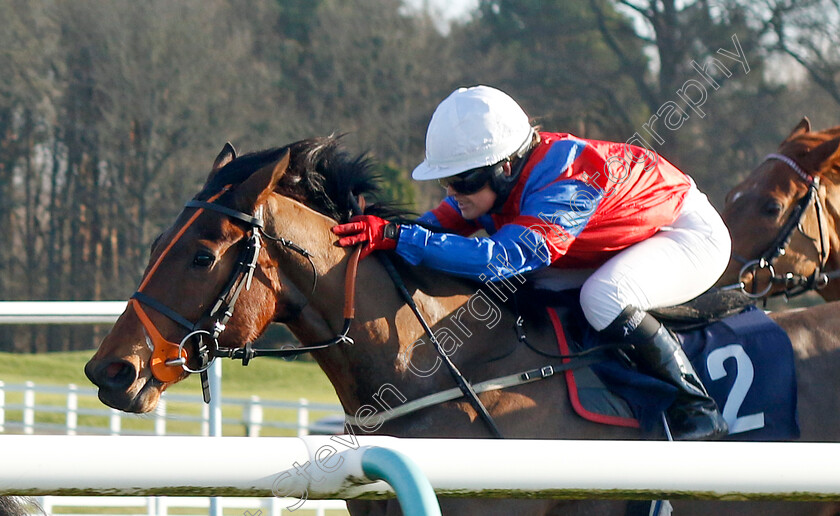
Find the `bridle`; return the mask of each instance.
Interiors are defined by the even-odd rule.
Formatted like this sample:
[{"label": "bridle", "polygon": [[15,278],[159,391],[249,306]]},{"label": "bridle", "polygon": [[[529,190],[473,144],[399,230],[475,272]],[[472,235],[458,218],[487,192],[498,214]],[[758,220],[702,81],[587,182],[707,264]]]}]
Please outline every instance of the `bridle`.
[{"label": "bridle", "polygon": [[[302,348],[284,349],[258,349],[251,347],[250,341],[244,348],[223,347],[219,343],[219,338],[226,328],[226,324],[233,315],[236,303],[242,291],[250,289],[260,251],[263,247],[262,238],[267,238],[299,254],[308,260],[313,272],[312,294],[317,286],[318,274],[310,252],[288,239],[268,235],[264,231],[261,206],[253,216],[213,202],[230,189],[230,184],[206,201],[192,200],[184,207],[197,210],[179,230],[155,262],[129,301],[144,328],[147,345],[153,351],[149,366],[155,378],[164,383],[176,381],[184,372],[200,374],[204,398],[207,403],[210,399],[209,380],[207,370],[215,359],[221,357],[242,360],[243,366],[256,356],[270,356],[291,357],[341,344],[353,344],[353,339],[348,335],[354,312],[346,307],[353,304],[352,295],[347,296],[345,304],[345,318],[342,331],[334,338]],[[205,210],[215,211],[235,220],[246,224],[248,228],[244,237],[247,241],[239,255],[230,277],[218,295],[214,304],[195,323],[142,291],[174,245]],[[153,309],[186,329],[188,333],[177,344],[164,338],[144,310],[143,305]],[[347,288],[354,292],[355,274],[359,252],[354,252],[347,273],[350,283]],[[199,360],[199,366],[196,370],[189,367],[190,349],[187,342],[194,342],[194,348]],[[204,328],[202,324],[206,320],[211,321],[210,330]]]},{"label": "bridle", "polygon": [[[750,260],[734,253],[732,257],[743,265],[739,273],[739,283],[724,288],[739,288],[749,297],[756,299],[782,295],[788,298],[803,294],[808,291],[821,289],[827,285],[830,279],[840,276],[840,270],[827,273],[822,272],[828,260],[828,244],[823,235],[824,215],[819,190],[820,181],[818,176],[807,173],[798,163],[791,158],[782,154],[772,153],[765,157],[762,163],[772,160],[781,161],[794,171],[800,179],[806,183],[808,189],[803,197],[798,200],[790,215],[769,247],[756,259]],[[784,275],[777,275],[773,264],[776,259],[784,255],[795,231],[799,231],[804,237],[818,244],[819,257],[814,272],[808,276],[789,272]],[[802,221],[811,204],[815,205],[818,229],[818,238],[813,238],[807,235],[802,226]],[[766,268],[770,276],[765,287],[756,289],[758,272]],[[744,283],[741,279],[748,273],[752,273],[753,292],[747,292]],[[769,294],[772,289],[781,284],[783,289],[777,293]]]}]

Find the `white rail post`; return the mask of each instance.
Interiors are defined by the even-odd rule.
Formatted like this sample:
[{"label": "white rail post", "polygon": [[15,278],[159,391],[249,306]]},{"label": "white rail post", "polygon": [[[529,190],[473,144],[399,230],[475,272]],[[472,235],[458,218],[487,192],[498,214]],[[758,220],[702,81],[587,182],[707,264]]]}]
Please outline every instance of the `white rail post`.
[{"label": "white rail post", "polygon": [[121,421],[120,412],[115,409],[111,409],[111,412],[109,426],[110,435],[120,435],[121,429]]},{"label": "white rail post", "polygon": [[210,366],[207,372],[209,377],[210,384],[211,398],[208,405],[209,409],[209,436],[218,437],[222,436],[223,415],[222,412],[222,393],[221,389],[222,371],[222,360],[215,360]]},{"label": "white rail post", "polygon": [[[222,377],[222,360],[216,360],[210,366],[207,372],[209,376],[211,397],[209,404],[209,428],[210,436],[215,437],[221,437],[223,424],[221,383]],[[211,497],[209,503],[209,516],[223,516],[223,509],[220,497]]]},{"label": "white rail post", "polygon": [[26,381],[25,384],[24,394],[23,425],[24,434],[34,434],[34,412],[35,400],[34,383],[31,381]]},{"label": "white rail post", "polygon": [[279,498],[276,496],[271,496],[269,503],[269,516],[281,516],[282,511],[283,507],[280,502]]},{"label": "white rail post", "polygon": [[201,415],[201,435],[206,437],[210,435],[210,409],[208,404],[202,402]]},{"label": "white rail post", "polygon": [[0,433],[5,433],[5,428],[4,426],[5,422],[5,397],[4,382],[0,380]]},{"label": "white rail post", "polygon": [[298,437],[309,435],[309,421],[308,400],[305,398],[299,398],[298,419]]},{"label": "white rail post", "polygon": [[156,410],[154,429],[155,435],[166,435],[166,401],[164,398],[160,398]]},{"label": "white rail post", "polygon": [[243,417],[246,428],[246,435],[249,437],[259,437],[263,421],[263,409],[260,401],[260,397],[256,395],[252,395],[244,408],[243,406]]},{"label": "white rail post", "polygon": [[41,496],[37,498],[38,503],[46,514],[52,514],[53,509],[52,496]]},{"label": "white rail post", "polygon": [[167,516],[168,512],[168,505],[166,497],[162,496],[156,496],[155,499],[157,506],[155,514],[157,516]]},{"label": "white rail post", "polygon": [[[257,514],[261,516],[273,516],[272,511],[273,503],[277,498],[273,496],[269,498],[264,498],[260,499],[259,504],[259,511],[256,513],[251,514]],[[249,513],[245,512],[246,516]]]},{"label": "white rail post", "polygon": [[77,435],[78,417],[78,389],[76,385],[72,383],[68,385],[67,400],[66,407],[67,405],[66,422],[66,435]]}]

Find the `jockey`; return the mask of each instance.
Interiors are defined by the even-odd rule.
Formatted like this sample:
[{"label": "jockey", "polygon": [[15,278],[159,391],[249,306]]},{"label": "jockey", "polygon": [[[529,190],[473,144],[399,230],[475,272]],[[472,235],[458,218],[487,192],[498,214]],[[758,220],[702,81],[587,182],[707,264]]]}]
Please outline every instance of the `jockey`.
[{"label": "jockey", "polygon": [[[485,86],[458,89],[438,105],[427,128],[425,160],[412,171],[414,180],[438,180],[447,190],[445,201],[419,219],[427,226],[440,227],[439,233],[414,224],[399,225],[368,214],[333,228],[343,246],[367,242],[363,256],[374,250],[393,249],[410,263],[481,281],[489,277],[499,280],[524,273],[542,287],[584,277],[580,293],[580,304],[590,325],[608,337],[633,344],[632,356],[642,370],[678,388],[677,399],[665,414],[675,439],[715,439],[727,434],[727,424],[690,364],[677,338],[645,310],[685,302],[707,291],[723,273],[729,260],[731,244],[728,231],[716,210],[688,176],[650,150],[627,144],[583,139],[568,133],[537,132],[520,106],[504,92]],[[490,236],[469,237],[481,229]]]}]

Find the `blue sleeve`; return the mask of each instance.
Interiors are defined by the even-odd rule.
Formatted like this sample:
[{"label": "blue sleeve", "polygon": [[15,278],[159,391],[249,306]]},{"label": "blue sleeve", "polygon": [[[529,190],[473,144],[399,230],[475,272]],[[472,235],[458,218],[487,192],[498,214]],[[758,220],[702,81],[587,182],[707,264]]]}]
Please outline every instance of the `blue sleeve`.
[{"label": "blue sleeve", "polygon": [[504,226],[491,237],[465,237],[453,234],[436,233],[416,225],[402,225],[396,250],[399,255],[414,265],[421,265],[455,275],[483,281],[489,277],[493,279],[500,279],[546,267],[550,264],[550,256],[545,240],[537,233],[517,224],[509,224]]},{"label": "blue sleeve", "polygon": [[442,228],[443,226],[431,209],[416,219],[417,221],[423,223],[433,226]]}]

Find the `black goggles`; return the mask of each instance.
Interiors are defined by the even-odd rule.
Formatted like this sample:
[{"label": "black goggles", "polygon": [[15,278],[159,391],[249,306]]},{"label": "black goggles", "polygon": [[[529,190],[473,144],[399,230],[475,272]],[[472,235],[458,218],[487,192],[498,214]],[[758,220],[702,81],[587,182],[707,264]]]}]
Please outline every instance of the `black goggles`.
[{"label": "black goggles", "polygon": [[502,165],[500,164],[493,165],[472,169],[457,175],[438,179],[440,185],[446,188],[451,186],[455,191],[463,195],[469,195],[477,192],[483,188],[497,172]]}]

